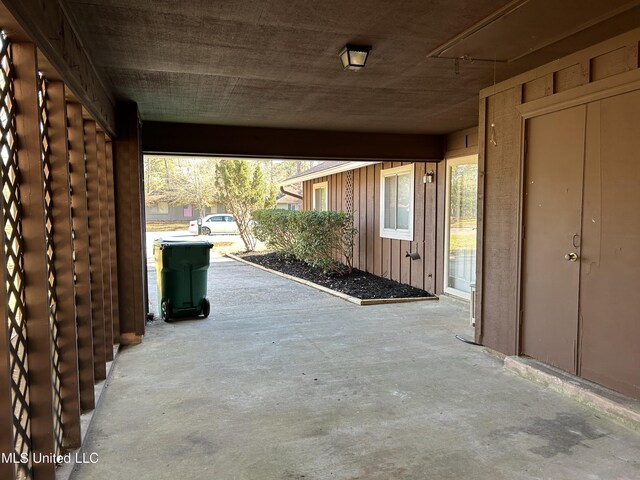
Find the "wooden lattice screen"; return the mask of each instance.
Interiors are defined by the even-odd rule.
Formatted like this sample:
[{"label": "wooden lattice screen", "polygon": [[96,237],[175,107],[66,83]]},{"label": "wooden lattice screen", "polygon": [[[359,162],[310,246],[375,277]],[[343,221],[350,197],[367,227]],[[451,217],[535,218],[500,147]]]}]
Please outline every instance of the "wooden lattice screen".
[{"label": "wooden lattice screen", "polygon": [[345,191],[344,196],[345,194],[344,203],[346,212],[353,213],[354,185],[353,174],[352,170],[345,173]]},{"label": "wooden lattice screen", "polygon": [[[12,43],[3,33],[0,39],[0,177],[1,182],[0,221],[3,227],[0,254],[0,304],[4,305],[4,319],[0,333],[0,449],[4,455],[0,467],[0,480],[55,479],[56,462],[42,461],[43,455],[51,458],[79,447],[81,442],[81,412],[95,408],[94,384],[106,377],[106,352],[113,352],[114,319],[112,309],[102,311],[103,302],[92,301],[91,291],[95,289],[96,296],[111,301],[116,272],[110,242],[116,243],[108,226],[113,224],[113,159],[105,132],[97,131],[96,121],[84,117],[82,105],[68,101],[63,81],[48,79],[38,72],[37,51],[29,42]],[[102,200],[103,207],[94,218],[89,232],[87,199],[91,192],[93,208]],[[103,267],[94,274],[93,261]],[[97,341],[100,345],[99,356],[94,355]],[[89,258],[89,241],[92,236],[91,253]],[[100,315],[92,316],[94,307]],[[109,272],[104,277],[97,272]]]},{"label": "wooden lattice screen", "polygon": [[1,132],[0,145],[0,155],[2,159],[2,212],[5,264],[6,314],[9,343],[9,366],[11,377],[11,397],[13,420],[14,452],[20,458],[26,458],[30,461],[16,463],[16,478],[21,479],[31,477],[31,443],[29,381],[29,370],[27,354],[27,329],[25,317],[24,260],[19,183],[20,174],[17,150],[16,117],[16,105],[14,91],[14,73],[9,40],[3,35],[0,41],[0,128]]},{"label": "wooden lattice screen", "polygon": [[49,322],[51,337],[53,409],[53,420],[55,448],[55,453],[60,454],[63,440],[62,421],[62,408],[60,370],[59,328],[57,316],[56,278],[55,265],[55,252],[53,236],[53,198],[49,139],[48,134],[49,122],[47,104],[47,83],[44,77],[40,74],[39,81],[38,103],[40,123],[41,155],[44,181],[45,221],[48,291]]}]

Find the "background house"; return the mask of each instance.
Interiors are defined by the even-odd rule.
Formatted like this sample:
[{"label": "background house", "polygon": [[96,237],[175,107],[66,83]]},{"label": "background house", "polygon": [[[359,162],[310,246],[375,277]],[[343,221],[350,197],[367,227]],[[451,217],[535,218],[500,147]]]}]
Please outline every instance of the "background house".
[{"label": "background house", "polygon": [[291,195],[286,195],[286,194],[276,199],[276,209],[282,209],[296,211],[301,210],[302,204],[302,199],[298,198]]},{"label": "background house", "polygon": [[[190,205],[175,205],[162,201],[152,201],[145,204],[146,220],[149,221],[189,221],[197,219],[201,216],[199,210]],[[213,207],[205,207],[205,215],[216,213],[226,213],[226,209],[221,204],[217,204]]]}]

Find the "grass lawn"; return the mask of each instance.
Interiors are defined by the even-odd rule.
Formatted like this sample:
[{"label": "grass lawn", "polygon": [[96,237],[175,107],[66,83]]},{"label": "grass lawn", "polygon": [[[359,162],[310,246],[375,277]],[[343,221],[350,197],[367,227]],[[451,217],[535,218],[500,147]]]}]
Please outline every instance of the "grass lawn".
[{"label": "grass lawn", "polygon": [[174,231],[187,230],[189,226],[189,222],[181,221],[183,222],[178,221],[174,222],[168,221],[150,221],[146,223],[146,231],[151,232]]},{"label": "grass lawn", "polygon": [[453,253],[462,250],[476,249],[476,230],[463,230],[459,229],[451,232],[450,239],[450,251]]}]

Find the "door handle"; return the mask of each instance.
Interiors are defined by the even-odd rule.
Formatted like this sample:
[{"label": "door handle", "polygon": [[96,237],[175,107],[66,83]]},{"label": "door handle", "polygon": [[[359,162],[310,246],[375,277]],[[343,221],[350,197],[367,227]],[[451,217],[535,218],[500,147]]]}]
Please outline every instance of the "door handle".
[{"label": "door handle", "polygon": [[571,252],[566,254],[565,253],[564,259],[571,262],[576,262],[579,258],[578,254],[574,253],[576,252]]}]

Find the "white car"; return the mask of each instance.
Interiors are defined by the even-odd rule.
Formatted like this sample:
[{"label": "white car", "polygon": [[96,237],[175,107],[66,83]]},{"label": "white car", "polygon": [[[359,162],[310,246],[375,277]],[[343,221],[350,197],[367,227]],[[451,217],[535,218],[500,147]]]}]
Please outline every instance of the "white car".
[{"label": "white car", "polygon": [[[202,220],[201,235],[222,234],[239,234],[239,231],[233,215],[227,214],[214,214],[203,217]],[[190,221],[188,232],[198,234],[198,221]]]}]

